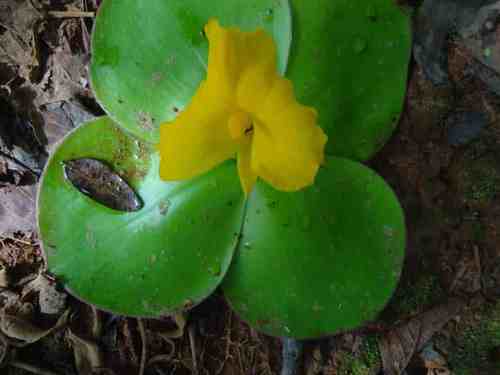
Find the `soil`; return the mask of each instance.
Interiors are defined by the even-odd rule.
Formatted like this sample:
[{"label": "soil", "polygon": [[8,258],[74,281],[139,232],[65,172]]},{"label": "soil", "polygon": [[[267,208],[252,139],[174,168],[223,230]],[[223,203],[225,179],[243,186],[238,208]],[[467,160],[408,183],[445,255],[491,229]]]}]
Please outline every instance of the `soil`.
[{"label": "soil", "polygon": [[[299,373],[368,375],[391,371],[384,361],[385,352],[397,349],[387,346],[385,338],[398,327],[403,330],[419,318],[421,330],[430,336],[425,342],[411,342],[415,349],[398,358],[409,363],[407,374],[500,374],[500,98],[473,72],[478,63],[458,39],[452,37],[448,46],[449,85],[435,86],[415,61],[410,62],[407,99],[399,125],[390,141],[368,164],[384,177],[397,194],[405,211],[408,231],[407,256],[399,288],[378,321],[357,331],[322,340],[305,342],[303,354],[299,361]],[[85,374],[85,365],[100,364],[95,373],[138,374],[144,364],[146,374],[279,374],[281,367],[281,341],[254,331],[230,311],[221,294],[217,293],[189,313],[187,324],[180,337],[172,333],[176,326],[173,320],[157,321],[129,319],[95,311],[61,292],[49,281],[38,291],[63,300],[71,312],[65,329],[59,329],[29,345],[17,346],[0,334],[0,368],[7,375],[42,374]],[[0,128],[0,190],[33,185],[54,142],[82,121],[103,113],[93,98],[84,72],[89,60],[88,37],[94,19],[81,12],[95,12],[97,1],[46,0],[29,2],[34,8],[27,11],[33,21],[27,25],[26,16],[5,21],[0,14],[0,43],[8,30],[31,31],[34,36],[17,42],[26,45],[7,61],[0,50],[0,120],[18,125],[4,134]],[[2,270],[7,270],[9,280],[0,292],[1,311],[14,311],[24,322],[35,321],[46,329],[54,326],[63,312],[52,305],[57,313],[40,318],[41,298],[31,292],[23,295],[26,286],[44,267],[35,229],[22,220],[16,230],[0,235],[0,288],[2,284]],[[425,328],[431,314],[424,315],[438,306],[449,312],[437,329]],[[460,122],[479,127],[480,131],[461,141],[451,137]],[[0,1],[0,9],[10,2],[11,10],[23,2],[19,0]],[[460,309],[447,309],[450,301],[459,301]],[[67,11],[81,13],[76,17],[63,16]],[[59,18],[46,10],[63,12]],[[401,337],[402,347],[410,342]]]}]

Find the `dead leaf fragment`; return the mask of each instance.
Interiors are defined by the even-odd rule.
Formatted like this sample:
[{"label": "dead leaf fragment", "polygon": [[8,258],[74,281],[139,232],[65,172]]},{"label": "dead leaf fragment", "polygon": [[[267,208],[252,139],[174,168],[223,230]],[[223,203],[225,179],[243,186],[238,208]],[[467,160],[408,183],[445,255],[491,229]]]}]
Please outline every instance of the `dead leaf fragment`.
[{"label": "dead leaf fragment", "polygon": [[74,353],[76,367],[80,375],[92,375],[96,369],[103,367],[103,358],[97,343],[92,340],[82,338],[75,334],[69,328],[67,336],[72,345]]},{"label": "dead leaf fragment", "polygon": [[130,212],[137,211],[143,207],[143,203],[140,198],[127,182],[106,164],[99,160],[87,158],[77,159],[64,161],[64,172],[66,179],[72,183],[79,191],[105,206],[116,210]]},{"label": "dead leaf fragment", "polygon": [[38,61],[36,57],[35,34],[35,29],[42,18],[39,11],[35,9],[30,1],[22,1],[0,0],[0,24],[6,30],[0,34],[0,62],[19,67],[19,74],[25,78],[29,78],[29,74],[34,67],[38,66]]},{"label": "dead leaf fragment", "polygon": [[421,373],[427,375],[451,375],[451,372],[445,359],[442,354],[436,351],[432,342],[429,342],[424,348],[412,361],[410,365],[412,372]]},{"label": "dead leaf fragment", "polygon": [[11,234],[18,231],[27,232],[32,232],[36,230],[35,204],[36,188],[33,184],[32,186],[13,186],[5,187],[0,189],[0,233]]},{"label": "dead leaf fragment", "polygon": [[437,307],[419,315],[389,332],[379,340],[379,347],[382,359],[385,374],[390,375],[399,375],[405,370],[414,354],[422,350],[425,345],[437,331],[441,330],[446,323],[458,314],[465,304],[462,300],[452,299],[448,303]]},{"label": "dead leaf fragment", "polygon": [[44,110],[41,111],[45,124],[44,129],[47,139],[49,152],[55,144],[59,141],[70,131],[85,122],[94,119],[95,115],[91,113],[79,103],[75,101],[51,103],[45,106]]},{"label": "dead leaf fragment", "polygon": [[186,317],[184,313],[178,313],[173,316],[173,320],[174,320],[177,326],[178,327],[174,329],[169,331],[163,331],[158,333],[159,336],[166,340],[174,338],[179,338],[183,337],[185,328],[186,326]]},{"label": "dead leaf fragment", "polygon": [[26,319],[21,317],[4,313],[0,318],[0,330],[7,336],[14,339],[20,340],[25,344],[31,344],[39,340],[57,330],[66,324],[70,311],[68,309],[58,320],[52,328],[46,329],[42,329]]},{"label": "dead leaf fragment", "polygon": [[54,52],[49,58],[48,65],[50,68],[45,73],[39,85],[34,87],[38,94],[34,104],[39,106],[57,102],[66,101],[78,96],[89,97],[90,93],[88,85],[88,75],[86,67],[88,63],[88,56],[83,54],[73,53],[69,48],[63,47],[57,47]]},{"label": "dead leaf fragment", "polygon": [[0,288],[7,288],[9,285],[9,276],[8,272],[6,268],[0,265]]},{"label": "dead leaf fragment", "polygon": [[58,314],[62,312],[66,305],[66,300],[67,296],[65,292],[60,292],[57,290],[55,282],[49,279],[44,274],[39,274],[35,279],[30,282],[23,288],[22,295],[25,296],[32,292],[36,292],[39,293],[38,300],[41,312],[45,314]]},{"label": "dead leaf fragment", "polygon": [[500,24],[498,18],[500,11],[500,2],[497,1],[492,3],[490,2],[484,6],[476,10],[465,20],[459,26],[459,33],[462,38],[465,45],[478,61],[500,73],[500,51],[499,38]]}]

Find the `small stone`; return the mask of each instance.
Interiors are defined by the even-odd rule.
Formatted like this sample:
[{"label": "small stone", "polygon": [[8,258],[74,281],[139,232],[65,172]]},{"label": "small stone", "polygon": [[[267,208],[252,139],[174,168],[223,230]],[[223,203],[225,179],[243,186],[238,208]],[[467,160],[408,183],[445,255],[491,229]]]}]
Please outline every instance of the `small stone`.
[{"label": "small stone", "polygon": [[448,144],[455,146],[459,146],[464,145],[478,138],[482,130],[487,126],[488,120],[487,116],[483,113],[477,112],[457,112],[459,113],[454,113],[447,118],[445,124],[448,130],[447,134]]}]

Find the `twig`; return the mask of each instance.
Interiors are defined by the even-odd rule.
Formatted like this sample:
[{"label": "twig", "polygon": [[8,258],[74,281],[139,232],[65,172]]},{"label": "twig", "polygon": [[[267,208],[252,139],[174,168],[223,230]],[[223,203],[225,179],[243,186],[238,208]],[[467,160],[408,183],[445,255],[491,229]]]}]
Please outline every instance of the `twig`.
[{"label": "twig", "polygon": [[51,371],[45,370],[40,369],[34,366],[18,361],[13,361],[9,363],[10,366],[30,372],[35,374],[42,375],[59,375]]},{"label": "twig", "polygon": [[[125,341],[124,345],[119,347],[120,358],[124,361],[130,360],[134,363],[139,362],[139,357],[137,354],[136,349],[132,337],[132,333],[130,329],[130,319],[123,318],[123,323],[122,330],[123,330],[122,334],[124,337]],[[128,349],[130,353],[128,357],[125,353],[125,349]],[[112,324],[108,322],[108,328]],[[119,316],[118,319],[122,319]]]},{"label": "twig", "polygon": [[95,12],[87,11],[49,11],[48,14],[50,17],[57,18],[94,18],[95,16]]},{"label": "twig", "polygon": [[23,244],[31,246],[36,245],[30,242],[19,239],[5,235],[1,235],[0,238],[2,240],[9,240]]},{"label": "twig", "polygon": [[190,345],[192,358],[193,366],[193,371],[195,375],[198,374],[198,369],[196,351],[195,334],[194,325],[192,322],[188,327],[188,332]]},{"label": "twig", "polygon": [[6,364],[4,363],[7,357],[7,353],[9,348],[9,343],[6,337],[1,333],[0,334],[0,343],[1,343],[3,347],[0,354],[0,366],[2,366],[2,367]]},{"label": "twig", "polygon": [[299,358],[301,357],[303,346],[301,342],[290,338],[283,338],[282,341],[283,345],[282,354],[283,362],[282,366],[281,375],[297,375],[297,363]]},{"label": "twig", "polygon": [[226,364],[227,360],[231,358],[232,357],[230,353],[230,351],[232,343],[231,333],[232,321],[233,313],[232,315],[232,310],[229,310],[229,316],[227,322],[227,326],[226,331],[223,338],[224,339],[226,343],[225,348],[225,354],[224,358],[216,372],[216,375],[218,375],[222,373]]},{"label": "twig", "polygon": [[[82,40],[84,48],[86,53],[89,53],[90,49],[90,37],[89,32],[85,23],[85,22],[84,18],[80,18],[80,24],[82,31]],[[81,0],[81,6],[83,11],[86,12],[88,8],[87,9],[87,5],[86,0]]]},{"label": "twig", "polygon": [[92,335],[93,339],[97,340],[101,337],[102,333],[102,327],[101,316],[99,312],[96,308],[95,306],[91,305],[92,315],[92,328],[91,326]]},{"label": "twig", "polygon": [[143,320],[139,318],[137,321],[138,328],[140,335],[142,343],[142,347],[140,364],[139,375],[144,375],[146,361],[147,351],[147,344],[146,340],[147,340],[145,332],[144,325],[142,321]]},{"label": "twig", "polygon": [[482,272],[480,253],[479,255],[479,249],[477,245],[474,245],[473,247],[475,263],[478,272],[480,276]]},{"label": "twig", "polygon": [[168,363],[172,360],[173,356],[176,353],[172,352],[168,354],[160,354],[155,356],[148,361],[148,367],[154,365],[155,365],[161,362]]},{"label": "twig", "polygon": [[28,166],[14,157],[2,151],[0,151],[0,156],[1,156],[11,161],[21,167],[25,169],[36,177],[38,178],[36,179],[40,178],[40,173],[38,173],[33,170]]}]

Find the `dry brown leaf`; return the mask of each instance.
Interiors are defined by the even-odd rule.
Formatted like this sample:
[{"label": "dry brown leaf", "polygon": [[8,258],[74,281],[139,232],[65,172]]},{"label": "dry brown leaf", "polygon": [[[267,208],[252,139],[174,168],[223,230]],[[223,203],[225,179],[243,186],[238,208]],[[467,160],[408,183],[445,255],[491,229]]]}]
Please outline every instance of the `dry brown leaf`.
[{"label": "dry brown leaf", "polygon": [[59,292],[56,288],[55,282],[49,279],[44,274],[40,274],[33,280],[24,286],[21,296],[25,296],[32,292],[39,292],[38,299],[40,311],[45,314],[59,314],[65,309],[67,295],[63,292]]},{"label": "dry brown leaf", "polygon": [[305,364],[305,371],[306,375],[316,375],[324,373],[325,367],[323,364],[324,360],[319,344],[313,350],[307,357]]},{"label": "dry brown leaf", "polygon": [[39,340],[65,325],[69,316],[70,310],[68,310],[63,314],[61,315],[55,325],[51,328],[47,329],[43,329],[35,325],[30,321],[24,318],[17,316],[4,313],[0,316],[0,330],[7,336],[14,339],[20,340],[25,344],[31,344]]},{"label": "dry brown leaf", "polygon": [[460,36],[462,36],[464,44],[471,52],[475,58],[500,73],[500,52],[498,31],[500,30],[497,20],[498,14],[500,11],[500,2],[497,1],[486,5],[477,10],[467,18],[468,22],[464,22],[459,31]]},{"label": "dry brown leaf", "polygon": [[73,101],[67,102],[60,102],[48,104],[42,111],[42,115],[45,123],[44,130],[47,138],[49,150],[70,131],[86,121],[92,120],[95,116],[78,103]]},{"label": "dry brown leaf", "polygon": [[8,64],[17,66],[19,69],[19,74],[25,78],[29,78],[29,74],[34,67],[38,66],[38,61],[36,57],[35,34],[35,29],[43,17],[38,10],[34,8],[30,1],[22,1],[0,0],[0,24],[5,30],[0,36],[0,61]]},{"label": "dry brown leaf", "polygon": [[379,341],[379,346],[385,374],[390,375],[399,375],[405,370],[414,354],[420,351],[436,332],[442,329],[446,323],[458,314],[461,309],[465,306],[465,302],[458,299],[452,299],[447,303],[421,314],[387,333]]},{"label": "dry brown leaf", "polygon": [[49,58],[47,64],[49,68],[42,79],[39,85],[33,86],[38,95],[34,103],[36,106],[40,106],[63,101],[67,101],[77,96],[91,96],[88,81],[87,66],[89,58],[87,55],[74,53],[67,46],[63,47],[57,47]]},{"label": "dry brown leaf", "polygon": [[16,315],[23,304],[21,300],[21,296],[18,294],[9,289],[6,289],[1,291],[0,295],[0,299],[2,307],[2,311],[12,311],[16,313]]},{"label": "dry brown leaf", "polygon": [[35,206],[36,186],[32,185],[30,186],[13,186],[5,187],[0,189],[0,233],[7,234],[11,234],[18,231],[27,232],[32,232],[36,230]]},{"label": "dry brown leaf", "polygon": [[8,287],[10,282],[9,277],[8,271],[4,266],[0,265],[0,288],[6,288]]},{"label": "dry brown leaf", "polygon": [[161,337],[166,340],[174,338],[178,338],[183,337],[186,324],[186,318],[184,314],[185,313],[178,313],[173,316],[173,318],[177,326],[177,328],[173,330],[160,332],[157,334]]},{"label": "dry brown leaf", "polygon": [[32,53],[30,51],[14,33],[7,29],[6,33],[0,34],[0,62],[12,65],[25,66],[31,66],[35,65],[36,61],[34,61]]},{"label": "dry brown leaf", "polygon": [[440,353],[434,349],[434,345],[430,341],[418,355],[415,359],[414,362],[418,369],[425,370],[427,375],[451,375],[447,362],[441,353]]},{"label": "dry brown leaf", "polygon": [[[0,145],[1,159],[8,163],[6,172],[11,173],[14,171],[21,174],[27,174],[31,172],[40,173],[46,159],[46,154],[44,148],[45,141],[42,133],[39,128],[35,123],[40,123],[42,120],[35,112],[31,104],[32,99],[35,93],[21,90],[17,90],[8,98],[12,100],[8,102],[0,97]],[[20,182],[13,181],[14,185]]]},{"label": "dry brown leaf", "polygon": [[99,339],[101,337],[102,331],[102,324],[101,315],[100,313],[95,306],[90,306],[92,313],[92,320],[91,329],[92,335],[95,339]]},{"label": "dry brown leaf", "polygon": [[82,375],[91,375],[95,370],[103,367],[103,358],[97,343],[91,340],[85,339],[75,334],[69,329],[67,333],[67,336],[72,345],[74,353],[76,367],[79,374]]}]

